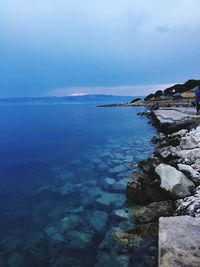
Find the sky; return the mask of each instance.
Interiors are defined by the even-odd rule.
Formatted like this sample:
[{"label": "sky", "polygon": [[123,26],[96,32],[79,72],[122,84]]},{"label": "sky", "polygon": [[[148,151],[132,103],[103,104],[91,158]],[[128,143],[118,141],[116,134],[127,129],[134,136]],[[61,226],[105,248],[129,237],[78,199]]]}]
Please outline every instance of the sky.
[{"label": "sky", "polygon": [[169,0],[165,1],[155,0],[59,0],[0,0],[0,97],[65,95],[90,94],[146,95],[157,90],[162,90],[176,83],[183,83],[189,79],[200,79],[200,0]]}]

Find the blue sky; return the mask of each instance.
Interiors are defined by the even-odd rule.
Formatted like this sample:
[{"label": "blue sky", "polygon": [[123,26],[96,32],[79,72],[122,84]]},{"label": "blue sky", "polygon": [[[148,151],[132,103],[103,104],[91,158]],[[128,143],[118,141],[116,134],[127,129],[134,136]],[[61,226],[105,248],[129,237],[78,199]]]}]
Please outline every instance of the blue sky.
[{"label": "blue sky", "polygon": [[191,78],[200,79],[200,0],[170,0],[166,1],[154,0],[70,0],[0,0],[0,97],[21,96],[68,95],[82,93],[102,93],[126,95],[144,95],[159,89],[163,89],[175,83],[181,83]]}]

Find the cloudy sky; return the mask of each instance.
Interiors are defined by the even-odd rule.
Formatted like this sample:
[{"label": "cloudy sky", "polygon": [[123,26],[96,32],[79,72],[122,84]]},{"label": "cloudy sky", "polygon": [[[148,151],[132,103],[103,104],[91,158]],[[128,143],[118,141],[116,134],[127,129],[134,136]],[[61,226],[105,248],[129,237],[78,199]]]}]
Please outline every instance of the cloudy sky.
[{"label": "cloudy sky", "polygon": [[19,96],[67,95],[79,93],[102,93],[128,95],[143,95],[158,89],[162,89],[172,84],[184,82],[189,78],[200,79],[200,0],[169,0],[165,1],[155,0],[47,0],[0,0],[0,97]]}]

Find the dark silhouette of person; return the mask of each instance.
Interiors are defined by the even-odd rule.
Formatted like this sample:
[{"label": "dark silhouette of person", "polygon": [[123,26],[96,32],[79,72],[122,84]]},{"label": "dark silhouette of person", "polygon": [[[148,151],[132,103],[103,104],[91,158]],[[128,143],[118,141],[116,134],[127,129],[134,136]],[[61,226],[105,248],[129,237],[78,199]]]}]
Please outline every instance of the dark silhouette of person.
[{"label": "dark silhouette of person", "polygon": [[199,85],[197,90],[196,93],[196,114],[199,115],[200,107],[200,85]]}]

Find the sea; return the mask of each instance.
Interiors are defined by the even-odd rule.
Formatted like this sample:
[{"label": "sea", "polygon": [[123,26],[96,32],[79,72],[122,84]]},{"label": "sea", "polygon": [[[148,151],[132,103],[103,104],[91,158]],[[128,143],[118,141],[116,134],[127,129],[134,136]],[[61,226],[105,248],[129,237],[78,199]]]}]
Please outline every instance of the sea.
[{"label": "sea", "polygon": [[157,132],[146,119],[136,115],[145,108],[140,107],[122,107],[102,108],[96,107],[96,103],[53,103],[45,104],[39,102],[32,104],[22,103],[14,104],[10,103],[0,104],[0,267],[9,267],[119,267],[132,266],[137,267],[156,266],[149,247],[154,244],[147,238],[141,242],[138,236],[133,245],[123,244],[118,238],[124,229],[131,229],[136,225],[132,211],[137,204],[127,199],[126,194],[126,186],[128,178],[133,171],[137,170],[137,163],[152,154],[153,146],[150,139]]}]

